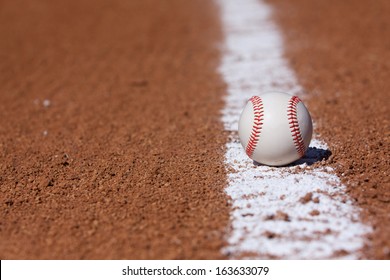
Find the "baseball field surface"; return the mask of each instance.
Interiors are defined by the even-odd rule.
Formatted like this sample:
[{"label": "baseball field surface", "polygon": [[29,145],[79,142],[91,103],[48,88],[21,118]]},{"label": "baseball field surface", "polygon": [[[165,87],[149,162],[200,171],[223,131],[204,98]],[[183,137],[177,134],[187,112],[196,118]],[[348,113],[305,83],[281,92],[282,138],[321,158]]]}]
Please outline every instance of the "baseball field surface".
[{"label": "baseball field surface", "polygon": [[[140,1],[68,0],[15,1],[0,0],[0,259],[390,259],[390,1],[230,0],[144,0]],[[313,138],[303,157],[293,163],[278,167],[259,164],[249,158],[239,140],[238,125],[241,113],[250,98],[269,92],[283,92],[300,97],[310,113],[313,123]],[[261,136],[251,144],[260,145]]]}]

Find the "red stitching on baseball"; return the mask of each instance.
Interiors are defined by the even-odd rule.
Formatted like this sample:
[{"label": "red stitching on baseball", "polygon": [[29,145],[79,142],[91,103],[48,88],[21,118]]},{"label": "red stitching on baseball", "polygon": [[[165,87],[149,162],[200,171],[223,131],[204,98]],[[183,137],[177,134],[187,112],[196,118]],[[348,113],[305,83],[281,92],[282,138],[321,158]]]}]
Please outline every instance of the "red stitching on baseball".
[{"label": "red stitching on baseball", "polygon": [[304,155],[305,151],[305,147],[301,133],[299,127],[299,125],[297,117],[297,104],[302,101],[296,96],[292,96],[289,102],[287,114],[288,116],[289,124],[295,147],[298,153],[301,157]]},{"label": "red stitching on baseball", "polygon": [[249,140],[246,148],[246,152],[249,157],[251,157],[255,149],[259,139],[263,123],[263,119],[264,115],[262,99],[258,96],[254,96],[248,100],[252,103],[254,114],[254,122]]}]

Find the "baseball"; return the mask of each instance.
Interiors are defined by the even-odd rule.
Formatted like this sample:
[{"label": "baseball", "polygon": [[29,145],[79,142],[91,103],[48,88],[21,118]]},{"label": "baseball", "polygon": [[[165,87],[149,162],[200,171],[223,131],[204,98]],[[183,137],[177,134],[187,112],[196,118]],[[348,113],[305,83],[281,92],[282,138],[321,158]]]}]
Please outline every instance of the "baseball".
[{"label": "baseball", "polygon": [[312,135],[312,122],[311,117],[306,107],[298,97],[280,92],[270,92],[257,96],[253,96],[246,105],[240,117],[238,131],[241,143],[249,157],[258,163],[271,166],[282,166],[296,161],[304,155],[310,143]]}]

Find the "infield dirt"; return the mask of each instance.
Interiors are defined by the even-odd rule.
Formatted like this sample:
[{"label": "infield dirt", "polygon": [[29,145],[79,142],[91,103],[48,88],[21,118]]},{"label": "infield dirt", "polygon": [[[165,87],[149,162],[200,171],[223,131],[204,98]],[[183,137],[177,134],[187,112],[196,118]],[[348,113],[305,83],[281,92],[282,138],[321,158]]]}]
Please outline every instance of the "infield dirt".
[{"label": "infield dirt", "polygon": [[[0,259],[212,259],[227,258],[221,253],[229,223],[229,199],[224,191],[227,181],[224,158],[227,136],[219,120],[226,88],[216,70],[219,64],[222,35],[218,10],[211,1],[201,0],[188,1],[172,0],[167,3],[155,0],[135,1],[58,1],[19,1],[1,1],[0,13]],[[309,108],[318,126],[318,131],[329,144],[332,155],[324,164],[334,167],[358,205],[364,209],[364,220],[375,228],[362,252],[365,258],[390,258],[389,122],[390,62],[390,4],[385,1],[293,1],[268,0],[275,9],[277,19],[285,34],[286,56],[308,94]]]},{"label": "infield dirt", "polygon": [[162,259],[223,258],[220,252],[229,218],[228,198],[224,192],[226,177],[223,162],[225,137],[219,117],[225,87],[215,70],[219,61],[219,52],[215,45],[222,39],[217,11],[210,1],[170,1],[169,6],[160,1],[21,1],[3,1],[0,10],[0,95],[1,194],[0,231],[0,259],[40,259],[63,258],[70,259]]}]

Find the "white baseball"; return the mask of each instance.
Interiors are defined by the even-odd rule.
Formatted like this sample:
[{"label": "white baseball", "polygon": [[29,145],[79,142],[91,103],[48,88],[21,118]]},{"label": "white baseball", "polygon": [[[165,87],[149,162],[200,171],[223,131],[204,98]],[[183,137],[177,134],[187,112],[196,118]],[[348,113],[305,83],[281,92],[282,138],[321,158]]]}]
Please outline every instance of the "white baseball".
[{"label": "white baseball", "polygon": [[304,155],[310,143],[312,135],[312,122],[311,117],[306,107],[298,97],[279,92],[270,92],[257,96],[253,96],[246,105],[240,117],[238,131],[241,143],[250,158],[259,163],[272,166],[282,166],[294,162]]}]

